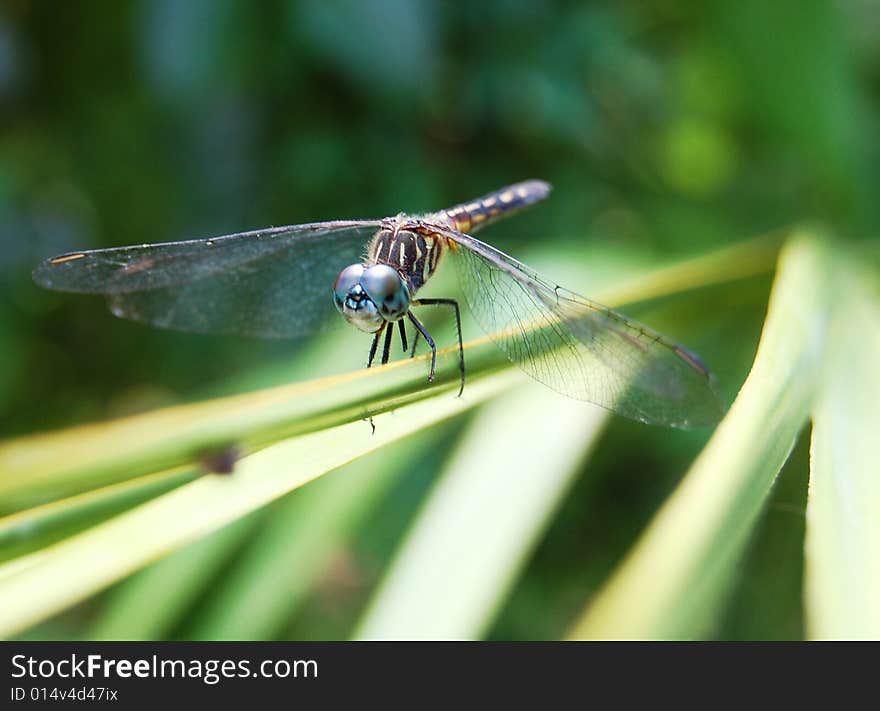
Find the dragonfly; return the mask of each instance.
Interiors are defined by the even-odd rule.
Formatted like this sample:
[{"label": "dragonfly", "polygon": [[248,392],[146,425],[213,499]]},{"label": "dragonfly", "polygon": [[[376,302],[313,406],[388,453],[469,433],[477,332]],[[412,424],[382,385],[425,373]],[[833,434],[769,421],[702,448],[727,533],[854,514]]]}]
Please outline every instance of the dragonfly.
[{"label": "dragonfly", "polygon": [[388,363],[396,327],[404,352],[408,351],[407,324],[414,330],[412,355],[421,337],[431,349],[429,382],[434,380],[437,361],[437,342],[414,311],[429,307],[449,309],[457,329],[461,396],[466,378],[459,300],[452,298],[419,298],[419,292],[443,262],[453,262],[470,312],[506,357],[533,378],[564,395],[590,402],[643,423],[685,428],[713,425],[722,413],[712,374],[696,354],[637,321],[558,285],[525,264],[472,235],[480,229],[545,199],[552,188],[545,181],[527,180],[437,212],[411,216],[404,213],[380,219],[337,220],[277,227],[210,238],[71,252],[43,261],[32,274],[37,284],[48,289],[104,295],[113,315],[172,330],[292,339],[323,329],[334,308],[356,328],[373,336],[366,367],[372,366],[381,347],[381,364]]}]

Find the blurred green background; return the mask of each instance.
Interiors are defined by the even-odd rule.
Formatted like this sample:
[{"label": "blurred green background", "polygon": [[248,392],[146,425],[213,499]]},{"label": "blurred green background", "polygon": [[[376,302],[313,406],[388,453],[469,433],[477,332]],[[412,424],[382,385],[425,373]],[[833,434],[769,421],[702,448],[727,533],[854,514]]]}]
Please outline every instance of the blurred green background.
[{"label": "blurred green background", "polygon": [[[466,3],[401,0],[245,3],[220,0],[55,3],[8,0],[0,10],[0,413],[4,438],[286,381],[304,344],[168,333],[113,319],[99,299],[40,292],[29,279],[38,260],[64,251],[189,238],[320,219],[372,217],[440,208],[524,178],[543,178],[555,186],[550,201],[486,233],[487,240],[551,273],[564,264],[566,286],[590,296],[595,263],[623,264],[632,271],[670,262],[786,226],[817,219],[856,239],[876,232],[880,71],[877,4],[868,0],[759,2],[547,2],[508,0]],[[658,508],[709,434],[650,429],[615,418],[585,471],[573,487],[486,635],[496,638],[558,638]],[[262,636],[297,639],[346,637],[464,425],[457,421],[439,429],[360,519],[355,535],[335,543],[330,565],[302,603]],[[800,638],[806,442],[801,442],[781,479],[715,636],[727,638]],[[716,371],[727,402],[736,394],[754,354],[770,282],[770,275],[633,312],[701,353]],[[250,537],[242,536],[200,574],[189,604],[153,632],[167,637],[211,636],[194,611],[210,606],[213,581],[223,580]],[[123,591],[114,589],[31,632],[36,637],[86,637]],[[368,344],[354,351],[345,346],[319,372],[343,372],[361,366]],[[242,522],[257,536],[271,518],[272,507]],[[308,487],[291,495],[307,505]]]}]

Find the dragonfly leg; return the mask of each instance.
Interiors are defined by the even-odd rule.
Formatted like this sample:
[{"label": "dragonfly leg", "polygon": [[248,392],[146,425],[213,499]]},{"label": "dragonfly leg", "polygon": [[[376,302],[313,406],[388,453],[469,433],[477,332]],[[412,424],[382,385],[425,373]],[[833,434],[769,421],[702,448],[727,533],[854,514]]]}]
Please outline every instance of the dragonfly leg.
[{"label": "dragonfly leg", "polygon": [[437,348],[434,340],[425,328],[415,317],[411,311],[407,312],[407,316],[413,324],[418,332],[425,338],[429,345],[432,353],[431,366],[428,381],[432,382],[435,376]]},{"label": "dragonfly leg", "polygon": [[[371,368],[377,352],[379,339],[384,329],[384,327],[375,333],[370,349],[368,359],[367,368]],[[372,416],[368,416],[367,419],[371,427],[371,433],[374,434],[376,429]],[[386,335],[385,354],[385,358],[383,361],[383,365],[387,360],[388,348],[390,344],[390,340]],[[390,334],[393,330],[393,328],[388,330]]]},{"label": "dragonfly leg", "polygon": [[418,306],[425,305],[432,305],[449,306],[453,307],[455,316],[459,349],[459,363],[461,383],[458,395],[460,397],[463,392],[465,381],[465,366],[461,323],[460,308],[458,303],[455,299],[437,298],[416,299],[413,304]]},{"label": "dragonfly leg", "polygon": [[420,336],[420,332],[416,329],[413,340],[412,348],[410,354],[410,358],[413,358],[415,355]]},{"label": "dragonfly leg", "polygon": [[408,350],[407,339],[406,331],[404,322],[402,319],[398,321],[400,336],[402,347],[404,354]]},{"label": "dragonfly leg", "polygon": [[370,349],[369,354],[367,365],[366,367],[369,368],[371,367],[375,357],[377,351],[379,338],[381,334],[381,328],[374,336]]},{"label": "dragonfly leg", "polygon": [[391,345],[394,333],[393,326],[390,326],[385,329],[385,338],[381,363],[383,366],[389,362]]}]

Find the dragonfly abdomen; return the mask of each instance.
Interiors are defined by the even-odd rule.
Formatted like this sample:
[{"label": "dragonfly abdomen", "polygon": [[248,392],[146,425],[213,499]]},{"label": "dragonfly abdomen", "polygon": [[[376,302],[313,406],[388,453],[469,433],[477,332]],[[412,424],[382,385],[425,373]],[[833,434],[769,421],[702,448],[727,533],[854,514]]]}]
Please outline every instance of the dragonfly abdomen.
[{"label": "dragonfly abdomen", "polygon": [[508,216],[521,209],[544,199],[550,193],[550,184],[537,180],[529,180],[506,187],[474,200],[451,207],[438,213],[452,222],[453,229],[465,233],[472,232],[481,227]]},{"label": "dragonfly abdomen", "polygon": [[404,229],[395,230],[383,229],[376,234],[368,249],[368,263],[377,263],[389,265],[398,270],[405,279],[412,295],[420,288],[437,269],[444,246],[444,238],[416,228],[412,229]]}]

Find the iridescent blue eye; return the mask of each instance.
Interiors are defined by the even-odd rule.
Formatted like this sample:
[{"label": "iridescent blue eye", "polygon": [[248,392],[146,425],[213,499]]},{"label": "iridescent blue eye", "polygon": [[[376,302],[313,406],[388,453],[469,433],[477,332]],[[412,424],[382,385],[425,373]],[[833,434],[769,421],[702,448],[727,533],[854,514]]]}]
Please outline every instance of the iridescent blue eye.
[{"label": "iridescent blue eye", "polygon": [[370,333],[374,333],[382,328],[386,320],[370,297],[365,291],[360,283],[364,272],[364,267],[358,263],[344,269],[338,276],[334,285],[334,301],[338,310],[347,320],[361,330]]},{"label": "iridescent blue eye", "polygon": [[377,264],[366,269],[360,279],[360,284],[365,292],[376,305],[383,316],[388,320],[396,320],[405,315],[409,308],[410,302],[409,290],[397,270],[387,265]]},{"label": "iridescent blue eye", "polygon": [[359,285],[361,277],[364,271],[364,267],[359,264],[354,264],[347,267],[339,274],[334,285],[334,297],[338,308],[341,308],[343,303],[353,288]]}]

